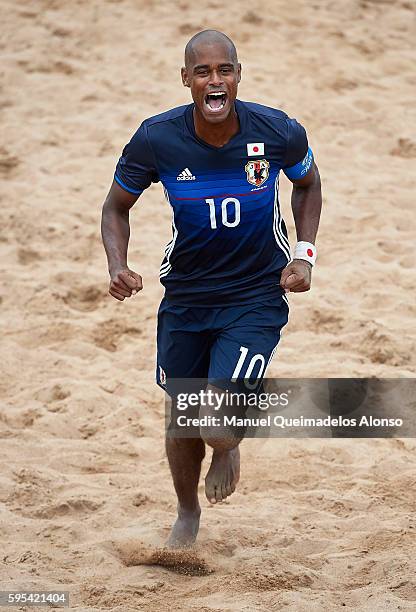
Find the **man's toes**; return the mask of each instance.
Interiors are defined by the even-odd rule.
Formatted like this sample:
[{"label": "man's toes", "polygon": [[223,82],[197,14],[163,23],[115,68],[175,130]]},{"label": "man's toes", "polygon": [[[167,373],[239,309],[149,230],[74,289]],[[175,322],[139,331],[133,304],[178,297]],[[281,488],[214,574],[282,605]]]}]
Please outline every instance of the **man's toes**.
[{"label": "man's toes", "polygon": [[229,497],[232,494],[231,485],[232,484],[228,483],[227,484],[224,488],[223,494],[225,497]]},{"label": "man's toes", "polygon": [[206,477],[205,482],[205,493],[207,498],[210,503],[215,504],[216,502],[215,492],[215,488],[213,484],[212,486],[210,482]]},{"label": "man's toes", "polygon": [[223,500],[223,498],[221,488],[219,485],[217,488],[216,486],[216,501],[218,502],[222,502]]}]

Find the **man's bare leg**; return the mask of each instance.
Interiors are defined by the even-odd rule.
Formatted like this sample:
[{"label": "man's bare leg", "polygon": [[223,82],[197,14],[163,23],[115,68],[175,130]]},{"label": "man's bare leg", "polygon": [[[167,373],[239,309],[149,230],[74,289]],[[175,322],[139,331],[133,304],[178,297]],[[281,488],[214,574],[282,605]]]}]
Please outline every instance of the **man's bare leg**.
[{"label": "man's bare leg", "polygon": [[[205,489],[207,500],[214,504],[224,500],[234,492],[240,477],[240,457],[239,444],[243,438],[228,428],[219,427],[201,428],[201,435],[206,443],[213,448],[211,464],[205,479]],[[201,406],[200,411],[200,417],[207,416],[219,416],[214,404]],[[222,393],[223,391],[213,386],[209,385],[206,390],[210,389],[216,393]]]},{"label": "man's bare leg", "polygon": [[201,438],[177,438],[166,436],[166,450],[176,493],[178,498],[178,517],[173,526],[167,545],[174,548],[189,546],[195,542],[199,528],[199,521],[201,511],[198,498],[198,484],[200,476],[202,461],[205,455],[205,444]]}]

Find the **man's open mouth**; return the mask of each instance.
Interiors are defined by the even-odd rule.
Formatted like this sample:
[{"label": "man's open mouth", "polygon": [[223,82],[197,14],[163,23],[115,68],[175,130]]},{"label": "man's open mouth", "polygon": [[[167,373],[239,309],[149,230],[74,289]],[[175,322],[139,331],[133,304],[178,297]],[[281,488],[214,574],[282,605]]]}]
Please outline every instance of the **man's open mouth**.
[{"label": "man's open mouth", "polygon": [[224,107],[227,98],[227,94],[223,91],[213,92],[206,95],[205,100],[205,104],[209,107],[210,111],[218,112]]}]

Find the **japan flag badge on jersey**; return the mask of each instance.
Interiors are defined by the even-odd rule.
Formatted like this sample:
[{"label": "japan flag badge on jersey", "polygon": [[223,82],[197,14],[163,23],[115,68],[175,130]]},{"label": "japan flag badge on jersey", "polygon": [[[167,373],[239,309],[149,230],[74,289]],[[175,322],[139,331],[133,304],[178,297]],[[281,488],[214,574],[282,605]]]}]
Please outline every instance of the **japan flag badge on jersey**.
[{"label": "japan flag badge on jersey", "polygon": [[264,143],[248,143],[247,146],[247,152],[248,156],[255,156],[264,155]]}]

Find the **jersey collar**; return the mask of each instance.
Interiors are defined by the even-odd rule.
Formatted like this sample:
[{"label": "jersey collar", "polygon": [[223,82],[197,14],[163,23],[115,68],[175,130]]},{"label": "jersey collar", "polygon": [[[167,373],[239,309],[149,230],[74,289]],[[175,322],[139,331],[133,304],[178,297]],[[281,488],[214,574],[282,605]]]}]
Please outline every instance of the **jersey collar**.
[{"label": "jersey collar", "polygon": [[243,103],[237,99],[235,101],[235,108],[239,121],[240,129],[226,144],[221,147],[217,147],[206,142],[197,136],[194,125],[193,116],[194,103],[189,105],[185,112],[185,122],[188,130],[194,139],[196,140],[202,145],[208,148],[216,151],[220,151],[224,150],[235,143],[241,136],[241,134],[245,131],[246,123],[246,110]]}]

